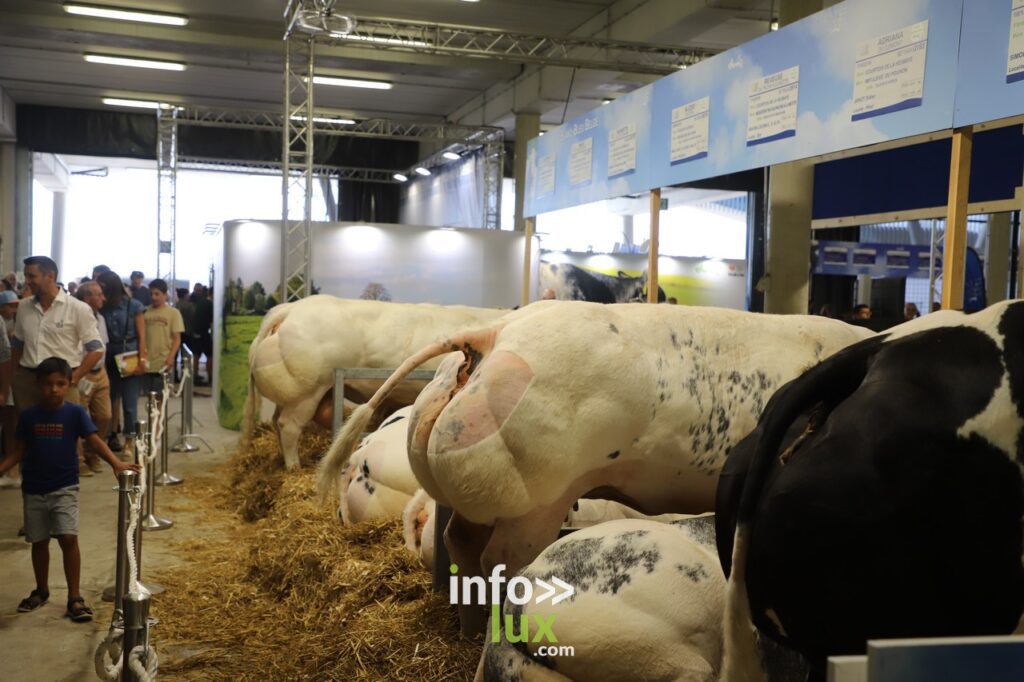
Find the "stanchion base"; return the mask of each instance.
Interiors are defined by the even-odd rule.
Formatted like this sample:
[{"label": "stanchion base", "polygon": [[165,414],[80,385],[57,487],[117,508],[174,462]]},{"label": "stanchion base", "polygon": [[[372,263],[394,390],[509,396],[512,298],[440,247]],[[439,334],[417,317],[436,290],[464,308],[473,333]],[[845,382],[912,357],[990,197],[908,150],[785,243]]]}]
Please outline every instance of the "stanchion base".
[{"label": "stanchion base", "polygon": [[179,440],[180,441],[170,448],[171,451],[176,452],[194,452],[199,451],[199,447],[191,444],[187,440],[183,441]]},{"label": "stanchion base", "polygon": [[143,531],[153,531],[167,529],[173,526],[173,521],[155,516],[154,514],[151,514],[142,520],[142,527]]},{"label": "stanchion base", "polygon": [[152,595],[157,595],[162,594],[166,591],[165,587],[160,584],[156,583],[150,583],[142,582],[141,585]]},{"label": "stanchion base", "polygon": [[181,484],[184,479],[165,472],[155,479],[154,484],[158,486],[171,486]]}]

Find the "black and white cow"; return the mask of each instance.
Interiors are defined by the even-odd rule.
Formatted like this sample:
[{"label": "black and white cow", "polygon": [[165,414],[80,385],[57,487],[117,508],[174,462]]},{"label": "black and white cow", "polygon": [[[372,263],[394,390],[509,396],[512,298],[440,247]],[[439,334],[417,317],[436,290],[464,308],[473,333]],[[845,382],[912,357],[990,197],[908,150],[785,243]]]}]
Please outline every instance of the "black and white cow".
[{"label": "black and white cow", "polygon": [[751,619],[761,632],[803,653],[812,661],[812,679],[824,679],[826,656],[863,653],[867,639],[1008,634],[1020,627],[1024,600],[1022,521],[1024,503],[1024,300],[997,304],[972,315],[950,312],[934,313],[844,349],[781,388],[770,400],[755,430],[732,450],[720,479],[716,503],[720,557],[729,581],[723,680],[760,680],[762,672],[752,662]]},{"label": "black and white cow", "polygon": [[[635,277],[628,276],[620,270],[615,277],[587,270],[572,264],[556,264],[541,262],[539,270],[540,289],[554,289],[556,300],[578,300],[602,303],[646,302],[647,273]],[[659,286],[659,301],[666,301],[664,292]]]}]

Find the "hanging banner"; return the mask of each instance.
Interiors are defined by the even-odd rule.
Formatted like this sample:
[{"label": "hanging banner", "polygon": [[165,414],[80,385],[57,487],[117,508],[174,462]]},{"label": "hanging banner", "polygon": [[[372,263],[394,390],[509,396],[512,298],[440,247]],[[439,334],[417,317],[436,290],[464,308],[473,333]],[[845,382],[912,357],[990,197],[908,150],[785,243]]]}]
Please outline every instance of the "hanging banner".
[{"label": "hanging banner", "polygon": [[631,122],[626,125],[610,131],[608,137],[608,177],[611,178],[636,169],[637,165],[637,129],[635,123]]},{"label": "hanging banner", "polygon": [[707,157],[709,148],[710,97],[705,97],[673,109],[672,114],[670,136],[670,162],[673,164],[696,160]]},{"label": "hanging banner", "polygon": [[591,137],[586,139],[572,144],[570,148],[569,165],[569,182],[571,186],[575,186],[591,182],[592,176],[593,138]]},{"label": "hanging banner", "polygon": [[796,136],[799,87],[799,66],[795,66],[754,81],[750,84],[748,94],[747,147]]},{"label": "hanging banner", "polygon": [[1010,26],[1010,33],[1006,79],[1006,83],[1013,83],[1024,79],[1024,0],[1013,0],[1011,11]]},{"label": "hanging banner", "polygon": [[859,44],[855,66],[854,84],[853,121],[861,120],[919,106],[922,102],[927,51],[928,20],[916,24]]}]

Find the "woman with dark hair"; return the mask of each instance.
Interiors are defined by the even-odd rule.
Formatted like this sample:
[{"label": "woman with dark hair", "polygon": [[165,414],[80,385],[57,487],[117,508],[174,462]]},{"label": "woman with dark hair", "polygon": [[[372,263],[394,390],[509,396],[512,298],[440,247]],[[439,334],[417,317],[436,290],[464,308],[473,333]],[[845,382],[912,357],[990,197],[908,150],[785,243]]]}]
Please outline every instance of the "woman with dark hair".
[{"label": "woman with dark hair", "polygon": [[[123,282],[115,271],[101,272],[96,280],[101,287],[106,300],[100,311],[107,325],[109,344],[106,356],[106,368],[110,380],[111,402],[121,401],[122,429],[127,440],[133,438],[137,419],[137,402],[143,376],[146,371],[146,361],[144,305],[127,295]],[[115,359],[118,354],[138,352],[138,362],[133,373],[122,377]]]}]

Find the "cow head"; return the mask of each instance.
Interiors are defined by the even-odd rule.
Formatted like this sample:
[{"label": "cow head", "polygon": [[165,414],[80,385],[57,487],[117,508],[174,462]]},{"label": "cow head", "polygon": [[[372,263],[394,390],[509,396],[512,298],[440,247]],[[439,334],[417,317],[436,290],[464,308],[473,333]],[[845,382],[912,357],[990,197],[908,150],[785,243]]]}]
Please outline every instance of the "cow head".
[{"label": "cow head", "polygon": [[[618,271],[617,275],[620,285],[619,290],[621,293],[617,302],[647,302],[647,272],[643,272],[639,277],[631,277],[622,271]],[[666,299],[665,291],[659,286],[658,302],[664,302]]]}]

